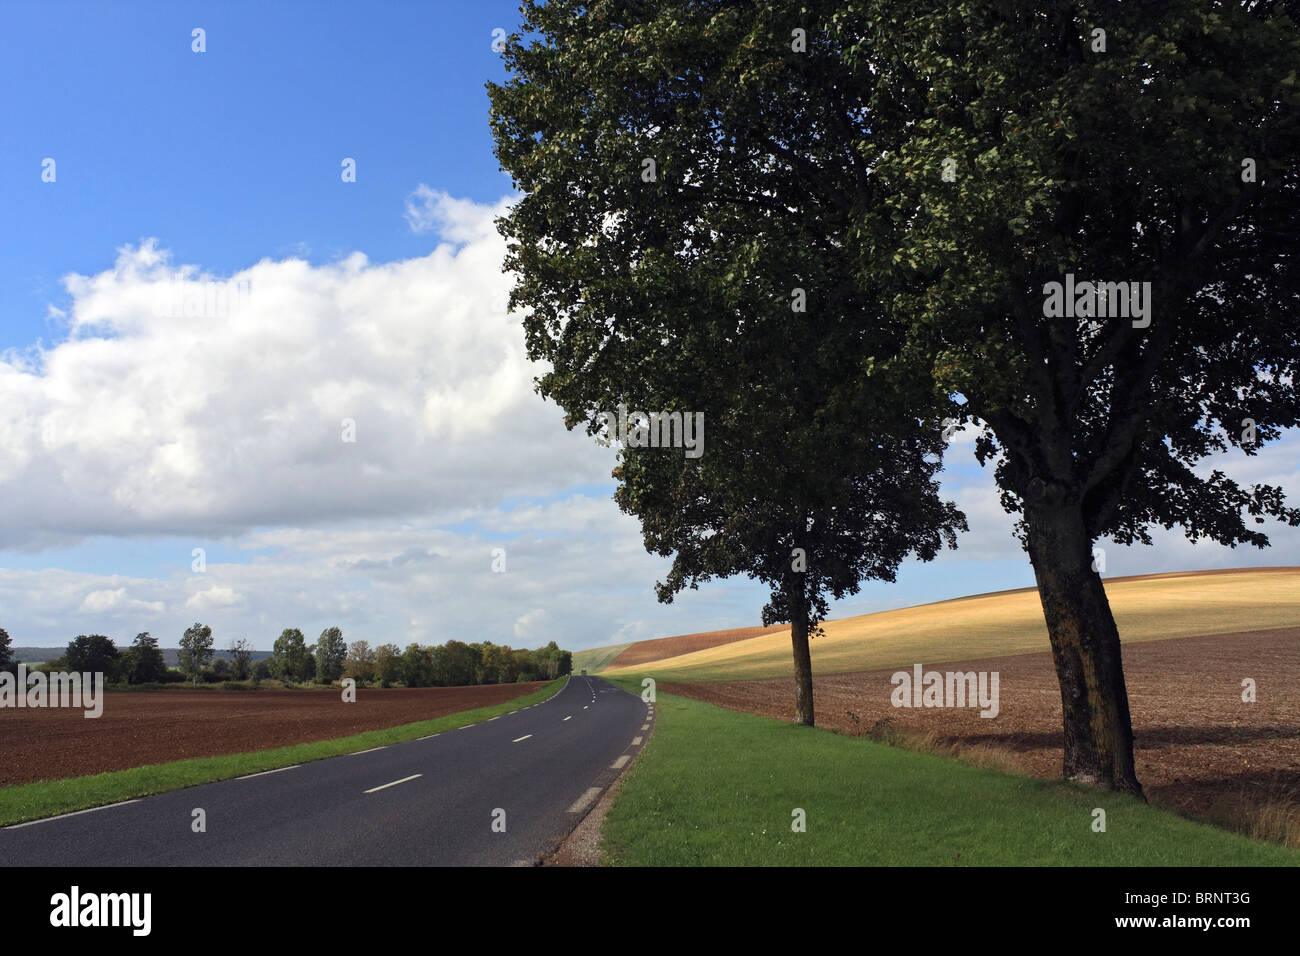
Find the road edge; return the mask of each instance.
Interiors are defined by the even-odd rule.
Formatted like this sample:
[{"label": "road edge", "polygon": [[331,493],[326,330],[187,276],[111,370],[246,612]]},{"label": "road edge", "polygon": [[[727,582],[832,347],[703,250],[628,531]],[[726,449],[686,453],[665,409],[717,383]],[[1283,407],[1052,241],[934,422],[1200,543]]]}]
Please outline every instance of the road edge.
[{"label": "road edge", "polygon": [[642,743],[636,749],[631,759],[606,786],[601,795],[588,809],[578,823],[554,850],[542,856],[537,865],[553,867],[598,867],[604,865],[600,858],[600,833],[605,816],[617,797],[626,774],[636,763],[640,756],[649,745],[657,725],[653,704],[649,704],[647,714],[648,729],[644,731]]}]

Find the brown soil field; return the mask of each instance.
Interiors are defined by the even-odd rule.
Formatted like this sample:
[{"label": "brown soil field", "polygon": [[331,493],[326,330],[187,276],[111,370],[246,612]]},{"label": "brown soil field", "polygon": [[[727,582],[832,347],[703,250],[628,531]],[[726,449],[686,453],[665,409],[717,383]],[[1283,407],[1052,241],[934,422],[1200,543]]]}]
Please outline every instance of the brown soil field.
[{"label": "brown soil field", "polygon": [[383,729],[504,702],[533,693],[547,682],[531,682],[496,685],[422,688],[358,689],[355,703],[342,704],[340,690],[107,692],[101,718],[87,719],[80,708],[0,709],[0,786],[85,775],[189,758],[225,755],[329,739],[370,730]]},{"label": "brown soil field", "polygon": [[787,625],[760,626],[689,634],[637,642],[626,648],[609,664],[610,668],[642,664],[712,647],[744,640],[788,629]]},{"label": "brown soil field", "polygon": [[[1300,628],[1282,628],[1139,643],[1123,646],[1123,659],[1135,737],[1135,759],[1139,778],[1151,803],[1220,823],[1240,823],[1244,812],[1279,805],[1292,815],[1300,812]],[[995,751],[1019,771],[1046,778],[1060,777],[1063,759],[1062,710],[1058,683],[1050,652],[953,662],[923,662],[925,671],[998,671],[1000,713],[984,719],[977,708],[893,708],[890,699],[894,669],[823,676],[814,678],[815,715],[818,726],[856,736],[925,735],[941,747]],[[738,710],[786,720],[794,720],[794,679],[658,684],[661,690]],[[1242,680],[1248,677],[1256,681],[1257,699],[1252,705],[1242,701]]]}]

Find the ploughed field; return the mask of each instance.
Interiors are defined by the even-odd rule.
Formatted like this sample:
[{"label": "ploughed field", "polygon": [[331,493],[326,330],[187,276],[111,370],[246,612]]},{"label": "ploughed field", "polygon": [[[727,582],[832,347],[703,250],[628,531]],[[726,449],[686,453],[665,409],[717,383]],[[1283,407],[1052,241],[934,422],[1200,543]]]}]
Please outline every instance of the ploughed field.
[{"label": "ploughed field", "polygon": [[[1122,653],[1134,730],[1137,773],[1152,803],[1214,820],[1236,816],[1243,807],[1300,806],[1300,626],[1124,643]],[[1062,710],[1058,683],[1050,651],[947,662],[917,659],[925,671],[999,673],[998,714],[981,718],[979,707],[894,707],[892,674],[912,670],[911,664],[876,670],[814,676],[815,719],[818,726],[853,735],[887,736],[892,732],[929,736],[934,744],[996,750],[1021,771],[1047,778],[1059,777],[1063,759]],[[793,678],[756,680],[658,683],[661,690],[738,710],[791,721],[795,715]],[[1256,702],[1242,702],[1244,678],[1256,681]]]},{"label": "ploughed field", "polygon": [[520,683],[458,687],[358,689],[355,703],[343,703],[339,689],[279,691],[201,691],[107,692],[102,717],[87,720],[80,708],[0,709],[0,786],[86,775],[181,759],[225,755],[318,741],[402,725],[505,702],[534,692],[548,682]]}]

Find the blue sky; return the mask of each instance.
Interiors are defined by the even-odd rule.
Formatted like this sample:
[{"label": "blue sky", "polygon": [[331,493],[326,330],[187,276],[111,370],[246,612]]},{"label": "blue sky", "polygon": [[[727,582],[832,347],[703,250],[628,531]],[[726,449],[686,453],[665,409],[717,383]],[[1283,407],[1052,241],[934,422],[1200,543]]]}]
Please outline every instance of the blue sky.
[{"label": "blue sky", "polygon": [[[212,624],[220,645],[242,636],[267,649],[284,626],[311,633],[334,624],[370,643],[483,639],[528,646],[554,639],[571,648],[758,622],[764,592],[744,582],[718,582],[662,607],[652,593],[667,564],[642,552],[638,527],[610,502],[612,452],[562,428],[560,412],[532,394],[517,319],[503,315],[499,240],[490,224],[511,191],[492,154],[484,82],[504,78],[491,31],[518,25],[512,3],[104,3],[0,4],[0,84],[7,104],[0,135],[0,396],[0,621],[19,645],[63,644],[78,633],[103,632],[123,643],[147,629],[170,647],[195,618]],[[870,583],[837,616],[1031,584],[1032,574],[966,437],[954,447],[945,484],[973,520],[960,552],[928,566],[906,564],[896,585]],[[1273,553],[1232,553],[1162,536],[1157,549],[1112,549],[1108,574],[1256,564],[1300,564],[1300,542],[1288,532]],[[162,317],[147,301],[173,282],[188,290],[233,279],[250,284],[249,311]],[[1295,438],[1235,473],[1246,479],[1295,479]],[[491,548],[506,547],[509,571],[490,571]],[[343,159],[356,160],[356,183],[341,181]],[[339,438],[342,421],[356,422],[357,442]],[[206,52],[191,50],[193,28],[205,30]],[[41,181],[44,159],[55,160],[55,182]]]},{"label": "blue sky", "polygon": [[[0,347],[20,347],[58,334],[46,322],[46,306],[61,297],[60,277],[72,269],[88,274],[112,265],[116,246],[155,235],[183,261],[226,273],[264,257],[299,253],[318,263],[361,248],[375,261],[427,253],[432,243],[393,214],[415,183],[428,182],[458,197],[493,203],[510,188],[492,155],[484,82],[504,78],[490,31],[517,26],[517,10],[511,3],[375,3],[364,8],[315,3],[119,3],[0,4],[0,30],[7,39],[0,69],[6,104],[0,131],[0,219],[9,225],[0,236],[6,282],[0,287]],[[32,173],[48,155],[57,160],[57,190]],[[346,156],[358,161],[357,183],[341,189],[340,162]],[[191,29],[206,29],[207,52],[191,52]]]}]

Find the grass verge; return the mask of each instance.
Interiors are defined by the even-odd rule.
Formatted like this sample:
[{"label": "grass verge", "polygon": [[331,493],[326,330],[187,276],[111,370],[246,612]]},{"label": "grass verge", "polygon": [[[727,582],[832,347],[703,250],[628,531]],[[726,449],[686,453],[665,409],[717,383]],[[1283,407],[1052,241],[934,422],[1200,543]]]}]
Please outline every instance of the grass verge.
[{"label": "grass verge", "polygon": [[[1300,865],[1300,852],[1219,830],[1127,797],[1072,784],[1009,775],[952,760],[737,712],[663,693],[657,695],[655,736],[626,775],[602,826],[602,858],[617,865],[770,865],[939,865],[1202,866]],[[1106,810],[1106,832],[1093,832],[1094,808]],[[806,813],[806,832],[791,831],[795,808]]]},{"label": "grass verge", "polygon": [[532,693],[503,703],[385,729],[367,731],[345,737],[237,754],[187,759],[86,776],[47,781],[0,788],[0,826],[91,808],[134,798],[194,786],[397,743],[475,723],[545,699],[560,691],[568,678],[561,678]]}]

